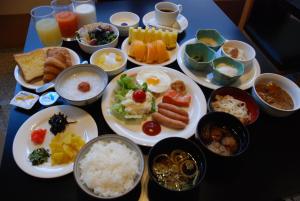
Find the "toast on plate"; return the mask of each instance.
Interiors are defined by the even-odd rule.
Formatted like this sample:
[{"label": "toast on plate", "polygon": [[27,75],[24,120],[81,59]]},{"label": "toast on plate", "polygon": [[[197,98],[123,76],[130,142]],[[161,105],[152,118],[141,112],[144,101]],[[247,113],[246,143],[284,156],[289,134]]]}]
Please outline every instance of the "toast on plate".
[{"label": "toast on plate", "polygon": [[44,64],[46,60],[46,51],[43,49],[36,49],[36,50],[26,53],[16,54],[15,53],[14,58],[18,65],[22,73],[24,80],[29,83],[30,82],[35,79],[43,76],[44,74]]}]

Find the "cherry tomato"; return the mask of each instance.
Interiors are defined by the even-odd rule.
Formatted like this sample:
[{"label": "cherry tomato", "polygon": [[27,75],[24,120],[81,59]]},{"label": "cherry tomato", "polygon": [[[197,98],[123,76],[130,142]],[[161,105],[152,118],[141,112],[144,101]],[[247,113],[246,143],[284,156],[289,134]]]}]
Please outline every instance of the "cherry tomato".
[{"label": "cherry tomato", "polygon": [[136,102],[143,103],[146,99],[146,93],[142,90],[139,89],[139,90],[134,91],[133,95],[132,96],[133,100]]},{"label": "cherry tomato", "polygon": [[47,132],[47,130],[45,129],[36,129],[38,130],[33,130],[31,134],[31,141],[35,143],[36,144],[42,144],[44,142],[45,136]]}]

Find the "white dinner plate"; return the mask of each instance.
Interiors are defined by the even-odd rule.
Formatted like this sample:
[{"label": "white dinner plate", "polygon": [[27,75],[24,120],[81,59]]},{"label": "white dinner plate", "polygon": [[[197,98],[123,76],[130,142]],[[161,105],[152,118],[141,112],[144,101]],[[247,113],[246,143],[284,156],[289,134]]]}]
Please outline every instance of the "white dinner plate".
[{"label": "white dinner plate", "polygon": [[[184,62],[184,51],[187,44],[192,44],[197,42],[196,39],[191,39],[182,44],[178,52],[177,59],[179,66],[183,72],[194,80],[194,81],[203,86],[212,89],[216,89],[222,87],[221,85],[218,85],[212,82],[212,80],[213,76],[211,72],[210,73],[206,73],[193,70],[187,67]],[[254,81],[257,76],[260,75],[261,71],[260,66],[257,60],[255,58],[251,66],[245,67],[245,71],[243,75],[235,82],[231,85],[230,86],[236,87],[245,90],[253,86]],[[219,50],[217,53],[217,57],[221,56],[221,54]]]},{"label": "white dinner plate", "polygon": [[129,46],[128,42],[128,38],[126,38],[123,42],[121,47],[122,51],[124,51],[128,56],[128,60],[135,64],[139,65],[143,66],[141,65],[146,65],[151,66],[149,65],[158,66],[156,65],[161,66],[165,66],[170,64],[176,60],[177,55],[179,48],[178,42],[175,49],[168,51],[170,55],[170,59],[168,61],[158,64],[149,64],[142,62],[140,62],[129,56],[128,53]]},{"label": "white dinner plate", "polygon": [[[86,143],[92,139],[98,136],[98,131],[97,126],[93,118],[88,113],[81,109],[73,106],[62,105],[60,106],[55,106],[47,108],[38,112],[25,121],[18,131],[14,139],[13,146],[13,156],[16,163],[24,172],[32,176],[40,178],[53,178],[62,176],[67,174],[73,171],[73,163],[66,164],[62,165],[51,165],[51,160],[50,156],[47,162],[37,166],[33,166],[28,158],[29,154],[36,148],[43,147],[50,150],[49,145],[51,141],[54,136],[50,131],[50,126],[48,123],[49,118],[56,113],[56,114],[60,112],[68,116],[68,121],[76,121],[76,123],[68,124],[66,127],[66,131],[69,131],[81,136],[85,141]],[[31,142],[31,132],[36,129],[41,129],[47,129],[47,132],[44,143],[41,145],[36,145]]]},{"label": "white dinner plate", "polygon": [[[42,79],[35,81],[34,81],[31,83],[26,82],[23,77],[22,73],[17,64],[14,70],[14,76],[17,82],[22,86],[26,88],[35,90],[37,88],[43,85],[45,83],[42,80]],[[72,63],[73,65],[80,64],[80,59],[77,53],[74,51],[68,48],[65,48],[70,52]]]},{"label": "white dinner plate", "polygon": [[[183,31],[187,29],[188,25],[188,21],[186,17],[181,14],[179,14],[177,18],[177,22],[173,24],[172,29],[175,29],[179,32],[177,33],[182,33]],[[155,11],[152,11],[144,15],[142,20],[144,25],[147,26],[149,26],[154,25],[159,27],[159,26],[155,19]]]},{"label": "white dinner plate", "polygon": [[[133,74],[137,73],[142,70],[153,68],[157,69],[157,71],[162,71],[169,75],[172,82],[176,80],[182,80],[185,84],[187,88],[187,92],[192,96],[192,100],[190,105],[188,109],[189,117],[190,121],[186,128],[182,130],[176,130],[168,128],[162,126],[161,133],[155,136],[150,136],[143,133],[142,128],[142,124],[146,121],[151,120],[151,115],[144,121],[140,123],[125,121],[120,120],[111,114],[110,108],[113,101],[114,95],[114,91],[118,86],[117,81],[121,75],[114,78],[107,86],[102,98],[102,112],[105,119],[107,123],[113,131],[120,135],[128,138],[132,140],[136,143],[140,145],[147,146],[152,146],[162,139],[169,137],[177,137],[188,138],[194,135],[198,122],[202,116],[206,114],[207,110],[207,105],[205,97],[202,91],[198,85],[191,79],[189,77],[178,71],[170,68],[156,66],[154,67],[144,66],[134,68],[122,73],[123,74]],[[157,98],[156,103],[161,102],[161,98]]]}]

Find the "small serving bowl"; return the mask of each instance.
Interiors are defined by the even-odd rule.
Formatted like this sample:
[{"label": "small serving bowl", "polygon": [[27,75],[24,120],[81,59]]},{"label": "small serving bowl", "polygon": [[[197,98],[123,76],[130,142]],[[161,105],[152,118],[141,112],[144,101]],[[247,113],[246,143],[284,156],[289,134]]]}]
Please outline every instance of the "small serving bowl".
[{"label": "small serving bowl", "polygon": [[[118,74],[124,71],[126,67],[127,61],[127,54],[125,54],[125,52],[119,49],[115,48],[104,48],[99,50],[98,50],[91,55],[90,60],[90,64],[93,64],[98,66],[104,70],[109,76],[113,76]],[[107,67],[102,66],[99,64],[97,64],[97,57],[104,53],[113,53],[121,55],[122,59],[122,63],[118,67],[111,69],[107,69]]]},{"label": "small serving bowl", "polygon": [[[256,78],[254,82],[254,86],[252,88],[252,95],[256,101],[263,111],[272,116],[279,117],[284,117],[290,115],[296,111],[299,110],[300,106],[300,89],[294,82],[287,78],[277,74],[269,73],[265,73],[260,75]],[[280,109],[273,106],[268,103],[261,98],[256,89],[256,85],[259,83],[268,82],[271,81],[273,82],[288,93],[292,99],[294,104],[294,108],[289,110]]]},{"label": "small serving bowl", "polygon": [[[236,81],[240,76],[244,74],[244,66],[243,64],[232,59],[228,57],[220,57],[218,58],[213,60],[213,82],[215,82],[217,84],[224,86],[229,85]],[[222,72],[219,70],[220,66],[220,64],[226,64],[226,66],[229,66],[236,70],[237,73],[235,75],[231,76]]]},{"label": "small serving bowl", "polygon": [[139,16],[134,13],[130,12],[117,12],[110,17],[110,23],[116,26],[118,29],[120,33],[120,36],[124,37],[128,36],[129,30],[130,27],[137,28],[140,20]]},{"label": "small serving bowl", "polygon": [[[56,79],[55,86],[56,91],[67,103],[78,106],[82,106],[90,104],[98,100],[102,95],[106,87],[108,81],[108,77],[106,73],[102,69],[97,66],[89,64],[78,64],[80,65],[75,65],[71,67],[67,68],[58,75]],[[96,91],[94,91],[89,94],[79,92],[78,85],[83,81],[89,83],[91,90],[97,85]],[[94,77],[86,77],[82,78],[83,74],[88,74]],[[90,83],[94,80],[95,80],[92,84]]]},{"label": "small serving bowl", "polygon": [[[244,64],[245,66],[246,67],[251,66],[254,59],[255,59],[256,53],[253,47],[246,43],[241,41],[233,40],[228,40],[222,45],[221,50],[221,55],[229,57],[235,60]],[[233,57],[228,51],[233,48],[237,48],[237,49],[242,52],[244,58],[242,59]]]},{"label": "small serving bowl", "polygon": [[[76,39],[81,49],[85,52],[89,54],[91,54],[96,51],[100,49],[111,47],[116,47],[118,43],[119,33],[119,32],[118,28],[111,24],[99,22],[87,25],[84,26],[84,27],[82,27],[77,31],[78,35],[77,35]],[[98,25],[110,26],[116,35],[116,38],[112,41],[109,43],[101,45],[90,45],[86,43],[79,38],[80,33],[85,32],[84,29],[86,28],[83,28],[86,26],[95,26]]]},{"label": "small serving bowl", "polygon": [[[139,183],[143,174],[144,168],[144,160],[143,155],[140,148],[132,141],[124,137],[118,135],[112,134],[105,134],[93,139],[83,146],[77,155],[76,159],[74,163],[74,176],[77,183],[82,190],[91,196],[96,198],[105,199],[115,199],[124,196],[133,190]],[[123,192],[120,194],[113,197],[107,197],[97,194],[84,183],[81,179],[81,175],[80,162],[86,155],[90,150],[93,145],[99,141],[106,142],[115,142],[120,143],[124,145],[131,150],[137,153],[139,163],[138,166],[139,174],[137,174],[132,185],[127,191]],[[113,170],[112,173],[113,175]]]},{"label": "small serving bowl", "polygon": [[238,88],[232,87],[222,87],[213,91],[210,96],[208,100],[208,110],[211,112],[215,112],[214,108],[212,107],[212,103],[216,100],[216,96],[218,95],[223,96],[229,95],[238,100],[245,102],[246,106],[247,109],[250,116],[250,120],[244,123],[246,124],[243,125],[248,125],[252,124],[258,119],[259,115],[259,108],[252,96],[247,93],[247,92],[242,90]]},{"label": "small serving bowl", "polygon": [[[199,42],[204,44],[213,49],[217,51],[224,43],[225,41],[224,37],[216,30],[214,29],[201,29],[197,31],[196,37]],[[212,44],[208,41],[207,40],[215,41],[215,44]]]},{"label": "small serving bowl", "polygon": [[[148,164],[148,170],[151,181],[152,179],[158,188],[162,190],[168,192],[176,193],[185,192],[192,190],[198,187],[203,179],[205,175],[206,171],[206,159],[203,153],[199,147],[193,142],[187,139],[176,137],[169,137],[171,138],[166,138],[160,141],[154,145],[151,149],[149,153]],[[174,150],[181,150],[187,152],[195,159],[199,173],[199,174],[193,186],[187,189],[184,189],[180,191],[173,190],[166,187],[158,182],[156,177],[153,172],[153,166],[154,160],[158,155],[165,154],[169,154]]]},{"label": "small serving bowl", "polygon": [[[231,158],[235,158],[239,156],[244,153],[247,149],[249,144],[249,133],[246,127],[241,123],[239,119],[238,119],[232,115],[224,112],[212,112],[203,116],[198,123],[195,136],[197,140],[205,152],[206,153],[213,158],[224,158],[226,159]],[[234,131],[237,138],[238,136],[239,140],[239,148],[236,153],[228,156],[222,155],[214,152],[209,149],[203,139],[203,129],[207,126],[212,124],[217,125],[221,127],[225,126],[229,129]]]},{"label": "small serving bowl", "polygon": [[190,44],[186,45],[184,55],[184,61],[186,66],[197,71],[211,71],[212,67],[212,62],[216,55],[215,51],[211,49],[207,46],[203,44],[199,43],[195,43],[197,44]]}]

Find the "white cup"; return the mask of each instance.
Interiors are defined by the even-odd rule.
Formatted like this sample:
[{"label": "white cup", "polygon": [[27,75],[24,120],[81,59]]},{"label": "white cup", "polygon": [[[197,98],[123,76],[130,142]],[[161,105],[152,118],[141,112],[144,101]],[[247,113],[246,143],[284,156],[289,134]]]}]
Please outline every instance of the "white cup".
[{"label": "white cup", "polygon": [[160,2],[155,5],[155,18],[158,24],[160,25],[167,26],[171,26],[176,22],[177,18],[177,17],[182,10],[182,5],[178,4],[178,5],[171,2]]}]

